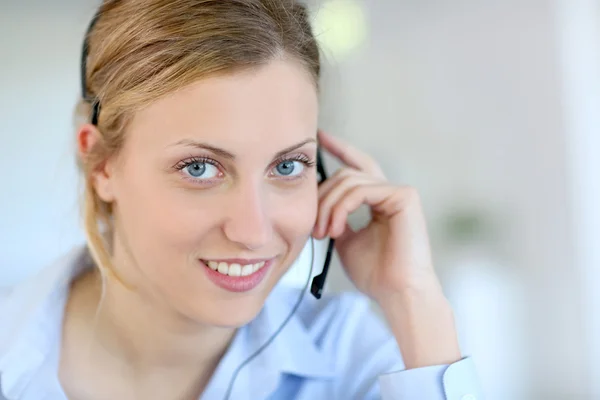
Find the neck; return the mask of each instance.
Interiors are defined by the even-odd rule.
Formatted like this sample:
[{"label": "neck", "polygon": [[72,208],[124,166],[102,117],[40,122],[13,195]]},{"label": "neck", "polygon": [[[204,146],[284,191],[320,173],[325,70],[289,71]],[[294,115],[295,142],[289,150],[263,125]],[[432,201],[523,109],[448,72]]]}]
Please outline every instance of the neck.
[{"label": "neck", "polygon": [[81,277],[73,285],[65,327],[65,333],[72,332],[74,347],[87,349],[86,355],[87,359],[100,360],[99,367],[127,372],[129,380],[135,379],[132,385],[147,386],[159,376],[161,385],[202,391],[227,348],[235,332],[233,328],[221,328],[202,325],[158,304],[157,300],[125,287],[115,279],[109,277],[104,280],[96,270]]},{"label": "neck", "polygon": [[[105,282],[104,296],[100,298],[97,324],[105,345],[113,347],[121,354],[125,355],[132,365],[166,367],[209,364],[219,360],[233,337],[235,330],[231,328],[223,328],[203,325],[159,304],[159,299],[149,297],[126,288],[114,279],[108,278]],[[95,273],[94,284],[99,290],[102,286],[102,281],[99,273]]]}]

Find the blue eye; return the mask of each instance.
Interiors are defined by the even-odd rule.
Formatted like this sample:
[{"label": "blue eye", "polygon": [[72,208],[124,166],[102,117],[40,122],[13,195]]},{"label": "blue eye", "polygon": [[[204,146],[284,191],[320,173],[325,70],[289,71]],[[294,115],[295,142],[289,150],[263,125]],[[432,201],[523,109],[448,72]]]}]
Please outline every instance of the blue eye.
[{"label": "blue eye", "polygon": [[206,164],[202,163],[194,163],[186,167],[186,172],[190,175],[194,177],[200,177],[206,170]]},{"label": "blue eye", "polygon": [[213,165],[206,162],[192,162],[183,168],[184,173],[188,175],[193,178],[209,179],[213,178],[217,176],[219,172],[217,167]]},{"label": "blue eye", "polygon": [[284,176],[288,177],[289,176],[295,176],[300,175],[303,171],[305,166],[302,162],[298,161],[290,160],[285,161],[281,162],[275,167],[276,175]]}]

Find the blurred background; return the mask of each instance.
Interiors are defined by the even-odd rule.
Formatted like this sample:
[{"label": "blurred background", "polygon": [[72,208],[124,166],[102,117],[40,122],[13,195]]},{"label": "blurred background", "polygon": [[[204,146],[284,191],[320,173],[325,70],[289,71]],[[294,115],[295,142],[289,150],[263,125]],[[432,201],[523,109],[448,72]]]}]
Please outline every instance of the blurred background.
[{"label": "blurred background", "polygon": [[[315,29],[325,53],[322,102],[322,127],[370,152],[380,161],[391,180],[420,189],[431,233],[438,273],[456,312],[463,349],[475,358],[489,399],[600,399],[600,0],[464,0],[451,2],[440,0],[312,0]],[[82,36],[97,6],[98,0],[0,0],[0,287],[17,284],[84,239],[78,220],[78,177],[74,163],[72,110],[79,93],[79,59]],[[353,290],[337,264],[330,278],[330,290]],[[291,284],[303,284],[307,262],[302,259],[288,277]]]}]

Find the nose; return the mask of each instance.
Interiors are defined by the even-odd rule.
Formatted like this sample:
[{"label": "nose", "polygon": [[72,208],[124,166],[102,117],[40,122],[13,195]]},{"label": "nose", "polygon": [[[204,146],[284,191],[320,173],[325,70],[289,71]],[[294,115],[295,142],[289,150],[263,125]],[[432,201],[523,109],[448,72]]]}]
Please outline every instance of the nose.
[{"label": "nose", "polygon": [[260,184],[250,182],[236,185],[228,194],[228,200],[224,206],[227,207],[226,212],[227,217],[223,226],[223,230],[226,237],[231,241],[238,244],[242,247],[252,250],[259,249],[267,244],[272,239],[273,233],[272,222],[268,212],[269,208],[267,202],[268,193],[263,190]]}]

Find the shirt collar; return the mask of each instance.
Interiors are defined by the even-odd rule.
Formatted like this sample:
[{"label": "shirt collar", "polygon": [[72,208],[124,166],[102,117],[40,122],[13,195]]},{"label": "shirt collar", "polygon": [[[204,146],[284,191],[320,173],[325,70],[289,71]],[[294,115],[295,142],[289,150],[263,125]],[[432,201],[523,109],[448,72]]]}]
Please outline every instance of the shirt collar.
[{"label": "shirt collar", "polygon": [[[311,378],[333,378],[333,371],[334,359],[327,353],[322,351],[317,344],[317,333],[306,326],[298,312],[302,310],[302,304],[313,300],[309,293],[287,287],[276,287],[269,297],[263,309],[256,319],[249,324],[249,329],[252,333],[256,331],[254,344],[264,343],[279,330],[288,317],[290,319],[275,338],[269,347],[264,350],[272,362],[269,367],[277,369],[284,373]],[[295,313],[290,315],[300,296],[303,296],[301,305]]]},{"label": "shirt collar", "polygon": [[[315,299],[309,298],[310,294],[306,291],[298,313],[290,314],[301,294],[299,290],[279,285],[269,296],[262,310],[254,320],[238,331],[230,347],[219,365],[201,399],[222,399],[233,381],[230,399],[243,400],[266,398],[275,391],[283,375],[292,375],[309,379],[332,379],[335,375],[335,359],[328,353],[321,350],[318,344],[318,329],[308,328],[304,323],[300,314],[303,305]],[[289,321],[272,340],[273,335],[279,330],[289,316]]]}]

